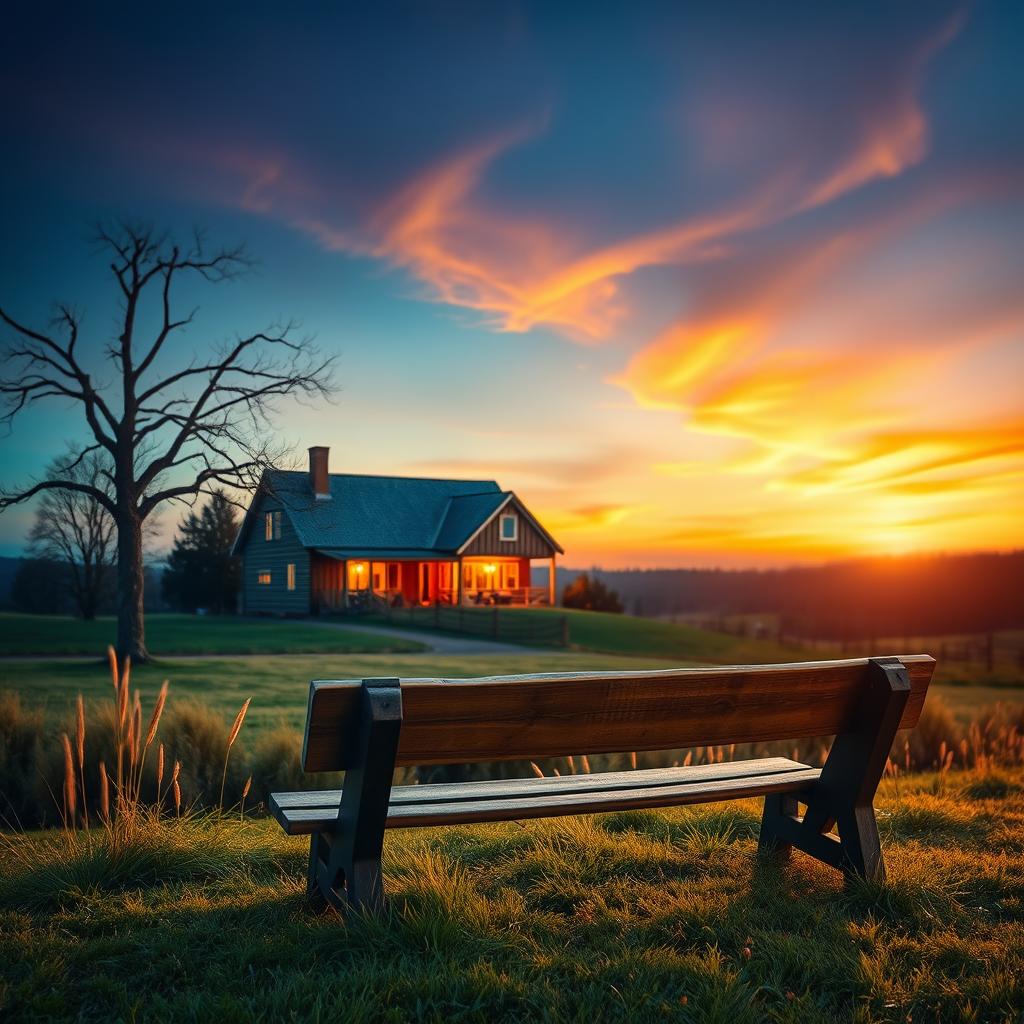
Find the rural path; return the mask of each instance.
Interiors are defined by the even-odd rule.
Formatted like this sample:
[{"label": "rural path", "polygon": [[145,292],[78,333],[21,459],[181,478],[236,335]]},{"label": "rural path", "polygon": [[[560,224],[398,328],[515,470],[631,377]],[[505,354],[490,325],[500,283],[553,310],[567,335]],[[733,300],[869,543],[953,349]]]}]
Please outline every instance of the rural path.
[{"label": "rural path", "polygon": [[551,653],[547,650],[474,637],[444,634],[384,626],[313,619],[305,619],[303,624],[314,625],[322,628],[346,630],[350,632],[371,634],[416,642],[426,645],[427,650],[420,653],[464,654],[526,654]]}]

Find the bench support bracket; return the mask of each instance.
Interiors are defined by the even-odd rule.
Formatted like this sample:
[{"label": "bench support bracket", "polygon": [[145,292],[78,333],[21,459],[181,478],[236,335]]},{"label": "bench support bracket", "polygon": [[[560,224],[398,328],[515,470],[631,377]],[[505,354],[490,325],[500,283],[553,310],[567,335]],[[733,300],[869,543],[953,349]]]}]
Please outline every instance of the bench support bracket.
[{"label": "bench support bracket", "polygon": [[[907,670],[897,658],[882,658],[869,660],[867,688],[857,726],[836,738],[817,782],[804,793],[768,795],[765,799],[759,848],[764,853],[787,856],[793,846],[843,871],[845,875],[883,881],[885,874],[873,804],[873,799],[911,691]],[[798,816],[798,802],[806,804],[806,814]],[[830,833],[838,825],[838,839]]]},{"label": "bench support bracket", "polygon": [[337,822],[332,830],[313,834],[311,841],[307,891],[311,902],[318,907],[330,906],[343,913],[348,910],[380,911],[384,901],[381,868],[383,841],[402,720],[402,701],[399,679],[367,679],[363,681],[360,712],[351,757],[345,775]]}]

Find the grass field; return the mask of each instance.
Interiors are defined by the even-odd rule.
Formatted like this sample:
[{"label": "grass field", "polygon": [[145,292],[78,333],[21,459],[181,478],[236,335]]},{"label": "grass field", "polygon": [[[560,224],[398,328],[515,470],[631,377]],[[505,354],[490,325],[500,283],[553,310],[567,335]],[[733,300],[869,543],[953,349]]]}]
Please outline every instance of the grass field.
[{"label": "grass field", "polygon": [[[506,613],[526,617],[568,616],[570,642],[573,652],[686,664],[755,664],[841,657],[837,649],[737,636],[659,620],[572,610],[524,609]],[[417,650],[416,642],[295,621],[269,619],[260,621],[161,614],[147,618],[148,643],[154,656],[191,655],[402,653]],[[106,618],[88,624],[72,618],[0,614],[0,655],[95,655],[98,659],[114,636],[114,621]],[[1003,658],[990,673],[982,665],[939,661],[934,681],[945,686],[1024,689],[1024,669],[1017,659]],[[938,653],[942,637],[895,642],[881,653]],[[410,626],[399,617],[394,624],[407,630]],[[600,667],[590,660],[580,667]],[[429,630],[423,630],[425,640],[429,640]]]},{"label": "grass field", "polygon": [[283,1020],[489,1022],[560,1021],[825,1022],[1019,1021],[1024,1010],[1024,776],[978,776],[953,774],[901,780],[900,794],[886,781],[878,801],[890,881],[844,888],[839,874],[797,853],[785,867],[757,862],[755,850],[760,807],[756,801],[669,811],[388,833],[384,872],[392,903],[387,917],[346,923],[332,914],[312,915],[303,902],[305,846],[267,822],[199,823],[150,829],[132,847],[113,857],[98,838],[71,844],[56,833],[5,837],[0,846],[0,1017],[6,1020]]},{"label": "grass field", "polygon": [[[937,657],[943,641],[954,643],[963,639],[938,637],[895,639],[876,643],[872,652],[866,644],[862,650],[845,654],[835,645],[763,639],[720,632],[665,620],[558,608],[554,609],[523,609],[504,613],[518,617],[548,618],[565,615],[568,619],[570,644],[574,649],[613,655],[660,659],[677,663],[754,664],[837,658],[875,653],[929,653]],[[940,662],[936,671],[936,682],[952,686],[968,686],[1024,688],[1024,668],[1019,659],[1008,655],[999,658],[991,673],[980,663]],[[400,612],[392,619],[395,625],[430,632],[425,623],[410,625]],[[490,609],[477,613],[489,618]],[[372,620],[381,623],[387,621],[381,617]]]},{"label": "grass field", "polygon": [[[413,651],[421,648],[417,643],[373,634],[327,628],[297,621],[270,619],[257,621],[222,617],[209,617],[173,614],[153,614],[146,618],[147,643],[151,654],[157,657],[173,655],[234,655],[301,652],[308,653]],[[107,646],[116,641],[116,621],[108,616],[89,622],[70,617],[28,615],[0,613],[0,655],[88,655],[103,656]]]},{"label": "grass field", "polygon": [[[309,683],[314,678],[363,678],[383,676],[459,677],[520,672],[638,667],[663,667],[665,662],[570,652],[508,655],[368,654],[261,656],[158,661],[132,669],[133,686],[137,686],[148,707],[164,678],[170,680],[170,700],[194,699],[202,701],[226,716],[233,717],[243,699],[254,697],[246,725],[246,733],[283,722],[301,729],[304,723]],[[0,662],[0,690],[16,690],[27,704],[42,706],[54,714],[70,714],[77,693],[83,693],[87,700],[110,701],[111,688],[107,663],[90,659],[79,661]]]},{"label": "grass field", "polygon": [[[227,719],[233,717],[244,698],[253,697],[246,727],[247,735],[283,723],[299,729],[304,723],[309,681],[316,678],[363,678],[385,676],[461,678],[480,675],[554,671],[601,670],[666,667],[664,660],[574,651],[556,651],[548,653],[509,655],[373,654],[349,653],[337,655],[278,655],[158,661],[133,669],[133,679],[148,707],[162,681],[169,678],[172,703],[187,699],[201,700]],[[51,715],[69,717],[77,694],[82,693],[88,701],[108,702],[111,691],[107,664],[90,659],[79,661],[0,662],[0,690],[16,690],[26,704],[45,708]],[[939,683],[932,685],[929,695],[942,697],[960,720],[966,723],[997,703],[1011,705],[1024,703],[1024,688],[952,685]]]},{"label": "grass field", "polygon": [[[500,610],[509,619],[547,622],[554,617],[568,619],[570,645],[576,648],[603,653],[691,661],[749,663],[787,660],[787,649],[771,641],[748,639],[658,620],[623,615],[558,608],[554,609],[532,608]],[[397,610],[390,620],[382,616],[373,616],[372,621],[383,624],[389,621],[400,628],[418,628],[429,632],[430,614],[426,609],[418,621],[415,608],[412,616]],[[493,609],[464,609],[467,620],[475,615],[486,623],[490,623]]]}]

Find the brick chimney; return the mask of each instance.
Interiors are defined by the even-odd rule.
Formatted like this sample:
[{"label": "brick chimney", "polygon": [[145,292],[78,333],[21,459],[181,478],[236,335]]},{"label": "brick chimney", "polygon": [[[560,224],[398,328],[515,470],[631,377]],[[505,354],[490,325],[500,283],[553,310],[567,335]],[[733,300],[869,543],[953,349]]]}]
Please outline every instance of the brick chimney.
[{"label": "brick chimney", "polygon": [[316,500],[321,501],[330,500],[331,496],[330,491],[328,473],[328,465],[329,447],[317,446],[308,448],[309,456],[309,469],[311,486]]}]

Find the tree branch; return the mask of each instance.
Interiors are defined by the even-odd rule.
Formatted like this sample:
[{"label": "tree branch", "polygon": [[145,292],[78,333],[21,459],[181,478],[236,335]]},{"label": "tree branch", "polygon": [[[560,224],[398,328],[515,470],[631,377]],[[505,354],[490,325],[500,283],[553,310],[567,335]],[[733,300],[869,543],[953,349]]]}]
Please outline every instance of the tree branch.
[{"label": "tree branch", "polygon": [[115,505],[105,493],[95,486],[70,479],[51,479],[41,481],[22,491],[13,493],[0,493],[0,511],[28,500],[38,494],[46,491],[55,490],[71,491],[87,495],[96,501],[113,514],[116,510]]}]

